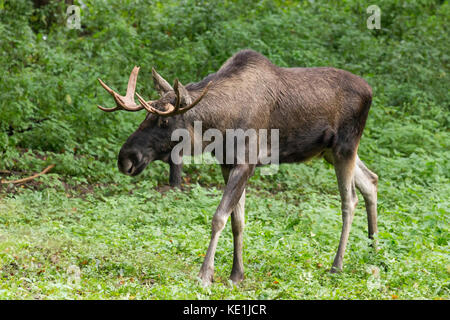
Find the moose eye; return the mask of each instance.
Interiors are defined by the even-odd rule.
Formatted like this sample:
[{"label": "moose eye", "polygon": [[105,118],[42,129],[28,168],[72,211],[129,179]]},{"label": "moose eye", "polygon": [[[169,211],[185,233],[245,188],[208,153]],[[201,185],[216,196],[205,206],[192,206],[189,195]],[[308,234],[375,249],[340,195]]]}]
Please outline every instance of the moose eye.
[{"label": "moose eye", "polygon": [[159,125],[160,127],[164,128],[168,126],[169,122],[169,120],[164,118],[162,118],[161,120],[160,118]]}]

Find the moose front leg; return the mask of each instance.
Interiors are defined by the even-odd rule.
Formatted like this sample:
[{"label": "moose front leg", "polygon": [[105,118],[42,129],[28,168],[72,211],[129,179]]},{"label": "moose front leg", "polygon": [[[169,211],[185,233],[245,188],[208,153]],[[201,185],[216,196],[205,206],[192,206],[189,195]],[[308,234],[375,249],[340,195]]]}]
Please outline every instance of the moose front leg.
[{"label": "moose front leg", "polygon": [[[213,282],[214,268],[214,258],[219,238],[228,218],[236,206],[245,195],[243,195],[247,181],[254,172],[255,165],[243,164],[241,165],[236,165],[229,170],[228,179],[222,199],[212,219],[212,229],[211,238],[204,261],[200,270],[199,276],[204,286],[208,286]],[[242,243],[236,248],[235,242],[235,258],[233,263],[232,280],[234,275],[241,279],[241,272],[243,276],[242,255]],[[241,242],[242,233],[238,236],[236,231],[235,241]],[[237,255],[236,250],[241,252]],[[240,223],[242,219],[238,219]],[[237,227],[233,229],[237,231]],[[234,222],[237,222],[234,217]]]},{"label": "moose front leg", "polygon": [[[231,273],[230,278],[236,285],[244,279],[243,251],[243,235],[245,224],[245,188],[240,198],[240,199],[233,210],[231,214],[231,218],[233,237],[233,243],[234,247],[233,256],[233,264]],[[223,178],[226,184],[228,182],[229,172],[229,167],[221,166]]]},{"label": "moose front leg", "polygon": [[175,187],[180,188],[181,186],[181,179],[183,163],[177,164],[173,163],[171,159],[169,159],[170,171],[169,179],[169,183],[171,187]]}]

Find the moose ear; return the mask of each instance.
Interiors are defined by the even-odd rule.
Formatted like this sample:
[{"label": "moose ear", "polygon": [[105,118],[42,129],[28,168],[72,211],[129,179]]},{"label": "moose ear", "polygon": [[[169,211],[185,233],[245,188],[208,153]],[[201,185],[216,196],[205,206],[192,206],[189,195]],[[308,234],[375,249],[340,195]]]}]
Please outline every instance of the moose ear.
[{"label": "moose ear", "polygon": [[162,95],[170,91],[173,91],[173,89],[171,85],[164,79],[158,74],[154,68],[152,68],[152,71],[153,79],[156,89],[160,95]]},{"label": "moose ear", "polygon": [[177,95],[178,96],[179,96],[180,101],[180,105],[183,106],[189,105],[192,103],[192,99],[188,91],[181,83],[178,79],[175,79],[174,86],[174,90]]}]

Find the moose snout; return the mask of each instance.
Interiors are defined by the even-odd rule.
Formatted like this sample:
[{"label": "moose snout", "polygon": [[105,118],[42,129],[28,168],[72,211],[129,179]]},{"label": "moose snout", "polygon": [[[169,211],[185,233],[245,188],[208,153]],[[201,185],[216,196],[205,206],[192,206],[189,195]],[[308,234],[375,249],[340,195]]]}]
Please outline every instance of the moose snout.
[{"label": "moose snout", "polygon": [[136,166],[133,165],[132,161],[128,159],[124,159],[124,160],[118,162],[118,166],[120,171],[125,174],[130,175],[132,174],[136,167]]},{"label": "moose snout", "polygon": [[132,150],[122,151],[119,154],[118,163],[118,167],[121,172],[127,175],[131,175],[135,174],[137,169],[141,166],[143,156],[141,152],[137,151],[130,151]]}]

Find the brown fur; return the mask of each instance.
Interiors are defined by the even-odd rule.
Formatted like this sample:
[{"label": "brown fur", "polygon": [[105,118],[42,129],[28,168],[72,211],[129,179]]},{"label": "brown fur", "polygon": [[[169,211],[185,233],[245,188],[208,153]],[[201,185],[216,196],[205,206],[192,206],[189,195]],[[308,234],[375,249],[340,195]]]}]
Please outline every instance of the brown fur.
[{"label": "brown fur", "polygon": [[[343,227],[338,250],[333,265],[333,272],[341,269],[357,199],[355,188],[362,192],[365,200],[369,224],[369,237],[377,232],[376,193],[377,176],[364,166],[357,156],[357,150],[371,104],[372,91],[369,85],[361,78],[346,71],[333,68],[279,68],[261,54],[250,50],[244,50],[231,57],[218,71],[199,82],[182,87],[183,101],[193,101],[201,94],[208,83],[212,82],[208,92],[195,107],[182,114],[167,118],[149,114],[139,128],[128,139],[119,153],[119,169],[127,174],[135,175],[140,173],[149,162],[156,160],[168,161],[170,152],[175,143],[170,140],[171,132],[178,128],[185,128],[192,132],[194,121],[202,121],[202,131],[212,128],[221,130],[225,139],[225,129],[279,129],[279,162],[300,162],[318,155],[325,155],[326,159],[335,166],[342,206]],[[234,164],[222,166],[226,187],[221,201],[212,220],[212,237],[199,275],[205,285],[212,283],[214,268],[214,258],[219,236],[229,216],[233,216],[233,232],[235,241],[232,280],[238,282],[243,279],[242,248],[243,217],[245,198],[245,185],[256,169],[254,164],[237,164],[236,158]],[[169,103],[175,105],[176,95],[167,82],[154,72],[155,83],[163,96],[152,105],[159,110]],[[171,164],[171,170],[179,171],[171,173],[171,182],[180,180],[181,167]]]},{"label": "brown fur", "polygon": [[326,148],[337,148],[338,152],[344,156],[354,149],[362,133],[371,103],[372,91],[369,85],[361,78],[346,71],[333,68],[280,68],[272,64],[267,58],[251,50],[244,50],[229,59],[217,73],[210,75],[201,82],[185,86],[193,97],[199,94],[206,83],[213,80],[212,86],[208,93],[196,107],[182,116],[188,127],[195,120],[201,120],[204,130],[215,128],[220,130],[241,128],[266,129],[280,129],[280,162],[298,162],[318,154]]}]

